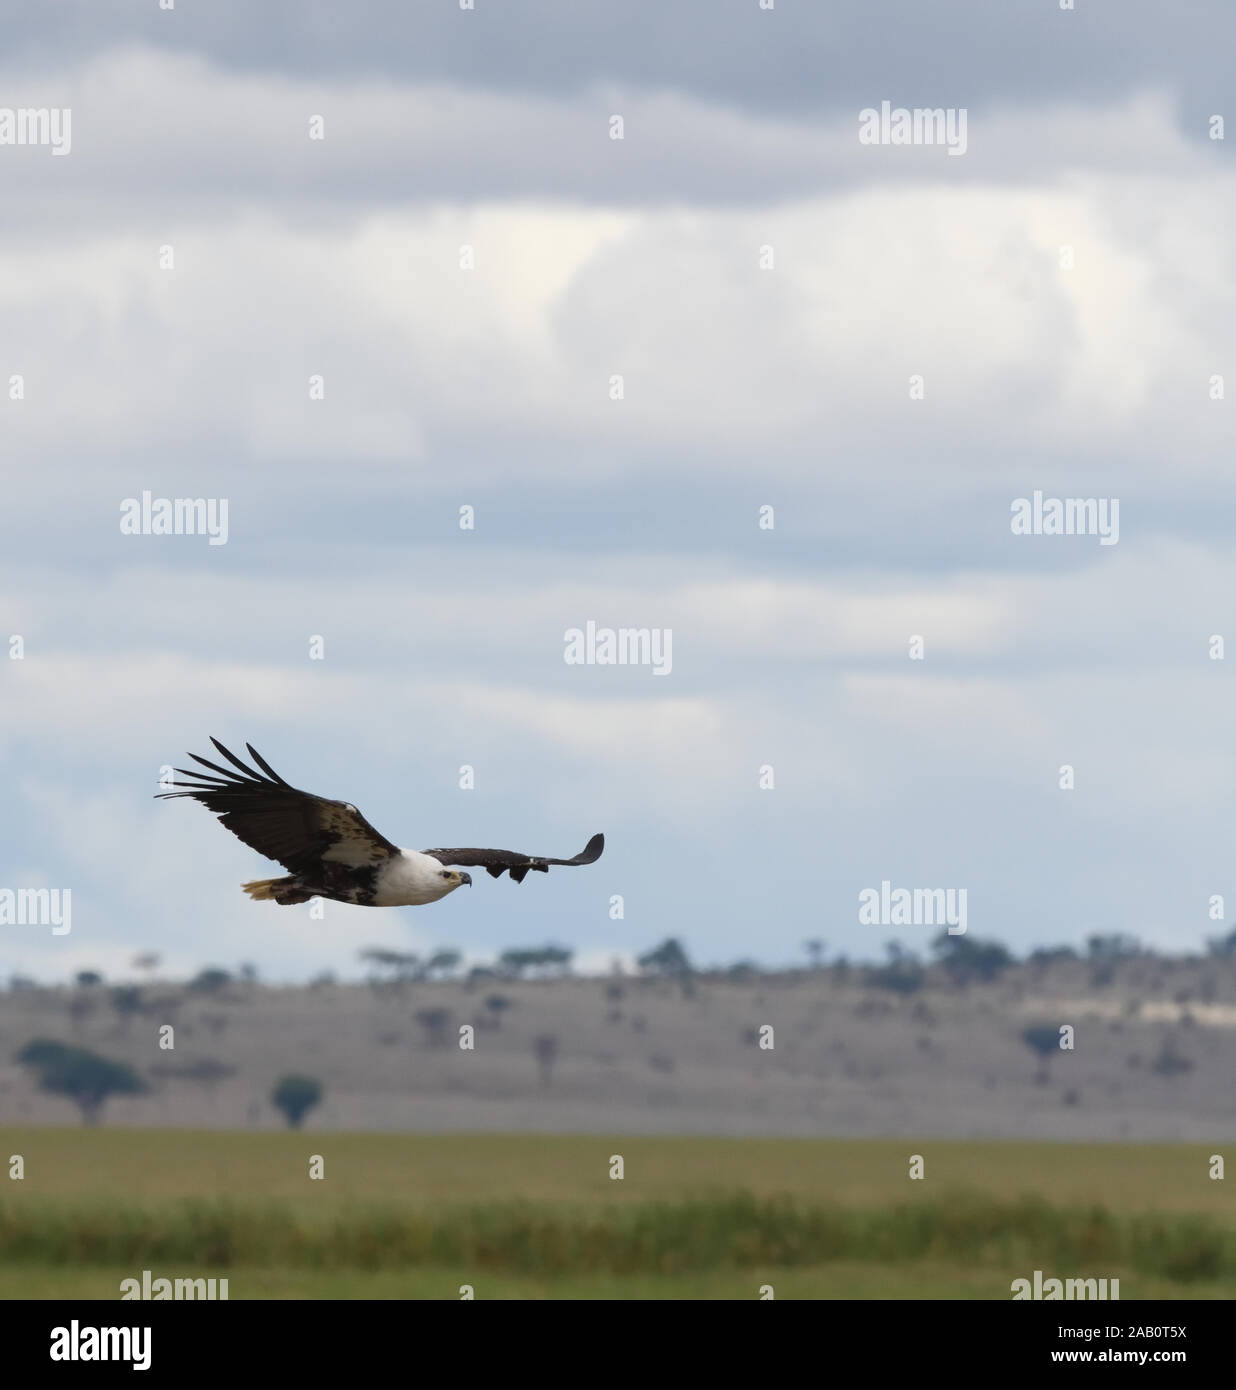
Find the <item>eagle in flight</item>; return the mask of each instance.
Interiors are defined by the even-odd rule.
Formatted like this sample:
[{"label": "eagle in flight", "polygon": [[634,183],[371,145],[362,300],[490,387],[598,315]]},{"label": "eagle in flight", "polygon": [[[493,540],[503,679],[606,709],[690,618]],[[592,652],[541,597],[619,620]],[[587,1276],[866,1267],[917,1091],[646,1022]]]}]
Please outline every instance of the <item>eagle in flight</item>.
[{"label": "eagle in flight", "polygon": [[218,816],[223,825],[247,845],[286,867],[288,876],[245,883],[242,889],[256,900],[270,900],[282,905],[301,904],[317,896],[357,905],[383,907],[418,906],[437,901],[472,879],[470,874],[449,866],[484,867],[494,878],[506,873],[518,884],[531,871],[547,872],[550,866],[588,865],[600,858],[604,847],[604,835],[595,834],[580,853],[569,859],[537,857],[506,850],[473,848],[401,849],[381,835],[352,804],[321,797],[293,788],[249,744],[245,746],[260,771],[248,766],[212,737],[212,744],[235,771],[192,754],[187,755],[211,773],[174,769],[194,781],[169,784],[186,790],[161,793],[158,799],[195,798]]}]

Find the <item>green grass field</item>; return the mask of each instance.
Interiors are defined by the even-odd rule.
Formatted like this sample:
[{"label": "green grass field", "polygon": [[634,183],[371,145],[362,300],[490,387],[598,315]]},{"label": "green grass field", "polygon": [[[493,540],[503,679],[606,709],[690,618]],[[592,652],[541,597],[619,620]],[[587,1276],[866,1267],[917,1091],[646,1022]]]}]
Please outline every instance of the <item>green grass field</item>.
[{"label": "green grass field", "polygon": [[[0,1297],[118,1297],[120,1280],[150,1269],[155,1277],[228,1277],[230,1298],[456,1298],[465,1283],[481,1298],[757,1298],[768,1283],[778,1298],[1008,1298],[1010,1281],[1039,1269],[1061,1277],[1119,1277],[1122,1298],[1230,1298],[1236,1286],[1236,1204],[1207,1170],[1215,1145],[1101,1145],[629,1138],[517,1135],[380,1135],[156,1130],[0,1129],[0,1159],[21,1154],[26,1177],[0,1186]],[[910,1154],[925,1158],[925,1180],[908,1180]],[[614,1154],[624,1158],[623,1180],[608,1177]],[[321,1155],[325,1177],[310,1179],[311,1156]]]}]

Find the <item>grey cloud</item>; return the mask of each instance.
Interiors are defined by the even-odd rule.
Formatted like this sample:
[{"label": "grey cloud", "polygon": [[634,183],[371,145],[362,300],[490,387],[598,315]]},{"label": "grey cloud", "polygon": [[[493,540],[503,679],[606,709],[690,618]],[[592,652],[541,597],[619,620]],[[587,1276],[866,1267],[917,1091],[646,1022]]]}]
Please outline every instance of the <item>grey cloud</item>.
[{"label": "grey cloud", "polygon": [[779,3],[763,12],[754,0],[630,0],[626,4],[574,3],[570,0],[478,0],[474,12],[461,12],[453,2],[409,5],[402,0],[270,0],[258,8],[243,0],[226,0],[164,12],[124,0],[69,0],[51,10],[16,0],[3,0],[0,17],[7,52],[24,65],[101,52],[119,43],[140,42],[202,55],[242,71],[452,82],[518,93],[571,93],[605,82],[684,92],[757,111],[808,111],[870,104],[886,97],[914,106],[1070,98],[1090,103],[1156,83],[1198,100],[1198,111],[1211,110],[1229,88],[1230,54],[1236,44],[1236,14],[1225,0],[1195,0],[1185,7],[1154,0],[1083,0],[1071,14],[1053,4],[994,4],[989,0],[894,0],[862,5]]},{"label": "grey cloud", "polygon": [[[1222,166],[1202,120],[1184,121],[1169,90],[1147,84],[1108,103],[1022,101],[1007,93],[970,107],[966,155],[952,159],[943,147],[863,146],[858,139],[860,109],[881,100],[879,92],[812,113],[746,111],[705,95],[608,83],[565,93],[521,93],[434,82],[400,85],[388,79],[264,77],[214,65],[203,57],[130,46],[33,72],[10,61],[0,80],[10,104],[69,106],[74,112],[74,153],[49,172],[46,148],[4,148],[3,157],[12,231],[58,236],[81,225],[147,227],[289,205],[302,226],[338,224],[367,210],[467,200],[567,200],[575,205],[757,207],[870,185],[970,187],[977,183],[1060,182],[1077,170],[1204,177]],[[609,139],[609,119],[615,112],[624,118],[624,140]],[[309,139],[310,116],[324,118],[325,139]]]}]

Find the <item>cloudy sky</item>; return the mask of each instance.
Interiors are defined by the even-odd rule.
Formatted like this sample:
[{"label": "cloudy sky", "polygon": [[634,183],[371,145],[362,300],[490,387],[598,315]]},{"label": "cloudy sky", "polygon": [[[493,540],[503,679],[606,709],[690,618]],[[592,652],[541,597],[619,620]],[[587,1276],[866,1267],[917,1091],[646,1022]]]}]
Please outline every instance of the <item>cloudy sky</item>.
[{"label": "cloudy sky", "polygon": [[[1165,949],[1195,950],[1236,912],[1236,698],[1211,636],[1236,637],[1232,401],[1236,385],[1236,179],[1215,118],[1225,116],[1236,13],[1224,0],[1130,0],[821,4],[657,0],[620,6],[535,0],[269,4],[80,0],[54,8],[0,3],[0,107],[71,110],[71,148],[0,144],[0,406],[4,480],[0,558],[0,886],[71,889],[72,933],[0,925],[0,970],[57,979],[88,965],[118,977],[137,950],[159,950],[170,969],[252,961],[271,979],[356,972],[359,947],[459,948],[476,961],[510,945],[561,940],[597,969],[678,934],[697,960],[799,961],[806,937],[869,958],[892,936],[921,951],[935,929],[861,925],[857,895],[870,886],[966,888],[969,933],[1025,948],[1119,929]],[[160,769],[211,736],[254,744],[291,783],[350,800],[401,845],[491,844],[566,856],[604,829],[601,864],[514,884],[484,880],[427,910],[281,909],[244,900],[237,885],[269,867],[193,805],[153,801]],[[1119,500],[1119,538],[1011,534],[1010,504],[1033,495]],[[966,150],[860,142],[860,112],[885,102],[965,112]],[[563,634],[584,625],[671,630],[673,668],[566,664]],[[228,540],[121,533],[122,503],[143,495],[227,500]],[[1232,901],[1225,922],[1209,920],[1212,893]]]}]

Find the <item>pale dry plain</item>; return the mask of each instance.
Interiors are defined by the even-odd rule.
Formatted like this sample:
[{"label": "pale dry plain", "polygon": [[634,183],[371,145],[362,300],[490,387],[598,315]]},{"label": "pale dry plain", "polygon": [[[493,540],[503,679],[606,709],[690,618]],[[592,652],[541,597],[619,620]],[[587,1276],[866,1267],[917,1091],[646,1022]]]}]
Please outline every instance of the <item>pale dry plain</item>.
[{"label": "pale dry plain", "polygon": [[[131,1064],[150,1087],[144,1095],[109,1100],[103,1123],[137,1127],[270,1128],[283,1124],[268,1098],[278,1076],[298,1072],[321,1080],[325,1099],[307,1118],[306,1128],[357,1131],[606,1133],[1072,1140],[1215,1141],[1236,1131],[1236,962],[1211,958],[1178,961],[1136,956],[1107,971],[1080,960],[1016,966],[995,982],[954,988],[936,968],[918,993],[900,994],[865,983],[862,971],[825,969],[734,979],[719,974],[697,975],[687,989],[672,980],[616,979],[328,984],[286,989],[235,981],[213,995],[164,980],[143,984],[143,1010],[125,1019],[112,1008],[108,988],[0,991],[0,1126],[79,1124],[71,1102],[41,1093],[14,1055],[33,1036],[59,1038]],[[1045,1078],[1020,1033],[1032,1023],[1073,1026],[1076,1046],[1049,1057]],[[555,1054],[547,1073],[537,1061],[536,1039],[549,1037]],[[175,1027],[175,1050],[158,1049],[158,1028]],[[460,1025],[475,1027],[475,1048],[459,1048]],[[764,1026],[773,1028],[771,1049],[756,1045]]]}]

